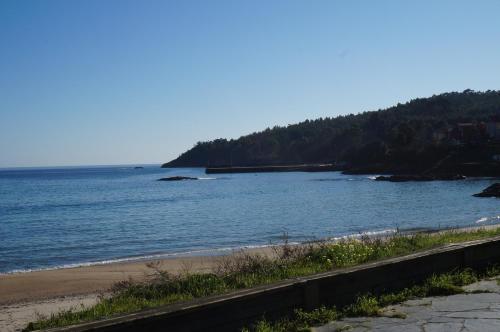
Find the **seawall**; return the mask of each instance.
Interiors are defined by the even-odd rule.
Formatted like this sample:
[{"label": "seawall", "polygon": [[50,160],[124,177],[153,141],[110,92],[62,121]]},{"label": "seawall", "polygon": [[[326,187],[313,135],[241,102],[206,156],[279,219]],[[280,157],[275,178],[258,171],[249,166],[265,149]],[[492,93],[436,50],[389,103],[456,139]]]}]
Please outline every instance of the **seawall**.
[{"label": "seawall", "polygon": [[409,255],[305,277],[297,278],[277,283],[217,296],[209,297],[147,310],[136,313],[71,327],[54,329],[50,331],[166,331],[205,331],[209,330],[226,331],[237,331],[243,326],[251,323],[265,316],[271,318],[289,314],[296,308],[312,309],[324,305],[342,306],[351,302],[356,295],[368,292],[375,294],[387,291],[396,291],[420,281],[435,273],[441,273],[464,267],[482,268],[500,261],[500,236],[491,239],[474,241],[446,246]]},{"label": "seawall", "polygon": [[207,167],[205,171],[206,174],[227,173],[248,173],[271,172],[316,172],[337,171],[341,169],[333,164],[304,164],[302,165],[295,165],[273,166],[260,166],[238,167]]}]

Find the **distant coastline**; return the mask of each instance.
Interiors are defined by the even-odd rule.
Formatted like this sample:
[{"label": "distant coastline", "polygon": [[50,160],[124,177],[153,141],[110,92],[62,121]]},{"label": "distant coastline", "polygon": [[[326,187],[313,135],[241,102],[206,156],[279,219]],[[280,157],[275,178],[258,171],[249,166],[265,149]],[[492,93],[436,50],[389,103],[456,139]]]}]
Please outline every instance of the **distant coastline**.
[{"label": "distant coastline", "polygon": [[387,109],[350,115],[306,121],[285,127],[276,127],[231,140],[221,139],[205,142],[200,142],[177,158],[162,165],[163,168],[182,167],[205,167],[210,170],[218,168],[253,168],[258,169],[293,165],[316,164],[335,164],[336,168],[348,174],[405,174],[450,177],[454,175],[500,177],[500,91],[476,92],[468,89],[462,92],[445,93],[427,98],[420,98]]}]

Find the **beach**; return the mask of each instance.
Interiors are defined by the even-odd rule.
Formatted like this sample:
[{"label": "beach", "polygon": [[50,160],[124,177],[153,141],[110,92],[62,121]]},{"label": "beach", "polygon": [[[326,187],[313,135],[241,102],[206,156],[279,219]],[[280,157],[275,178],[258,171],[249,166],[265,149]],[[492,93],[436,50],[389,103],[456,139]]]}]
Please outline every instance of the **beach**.
[{"label": "beach", "polygon": [[[173,274],[201,272],[210,272],[226,255],[210,256],[174,257],[158,260],[144,260],[49,270],[7,274],[0,275],[0,331],[19,331],[41,314],[46,316],[60,311],[82,306],[89,306],[95,303],[100,295],[105,295],[112,285],[118,282],[127,280],[144,281],[155,271],[146,265],[153,262],[158,262],[158,268]],[[275,253],[272,247],[246,249],[242,252],[270,256]],[[242,250],[227,253],[231,255],[241,253]]]}]

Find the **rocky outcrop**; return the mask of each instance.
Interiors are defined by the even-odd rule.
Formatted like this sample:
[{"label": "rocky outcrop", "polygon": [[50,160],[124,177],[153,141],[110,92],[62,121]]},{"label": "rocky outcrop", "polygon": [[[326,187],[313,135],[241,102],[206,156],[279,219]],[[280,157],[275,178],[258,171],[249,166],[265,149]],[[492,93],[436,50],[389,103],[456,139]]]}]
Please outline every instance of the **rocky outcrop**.
[{"label": "rocky outcrop", "polygon": [[500,198],[500,183],[496,183],[492,185],[483,190],[481,193],[474,194],[473,196],[478,197],[495,197]]},{"label": "rocky outcrop", "polygon": [[175,181],[192,180],[198,180],[198,178],[182,176],[173,176],[171,177],[167,177],[158,179],[158,181]]},{"label": "rocky outcrop", "polygon": [[458,174],[446,174],[444,175],[401,175],[383,176],[379,176],[374,179],[377,181],[402,182],[415,181],[446,181],[461,180],[465,179],[465,176]]}]

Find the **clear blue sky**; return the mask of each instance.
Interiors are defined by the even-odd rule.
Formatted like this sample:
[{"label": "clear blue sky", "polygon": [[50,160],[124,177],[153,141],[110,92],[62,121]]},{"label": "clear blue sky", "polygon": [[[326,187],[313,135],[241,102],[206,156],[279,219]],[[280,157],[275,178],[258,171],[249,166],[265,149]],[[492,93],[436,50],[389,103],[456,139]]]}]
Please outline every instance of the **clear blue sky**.
[{"label": "clear blue sky", "polygon": [[308,119],[384,108],[417,97],[449,91],[500,89],[500,1],[316,1],[228,0],[129,1],[123,0],[37,1],[1,0],[0,5],[0,167],[21,166],[143,163],[168,161],[200,141],[222,137],[233,138],[274,125],[285,125]]}]

